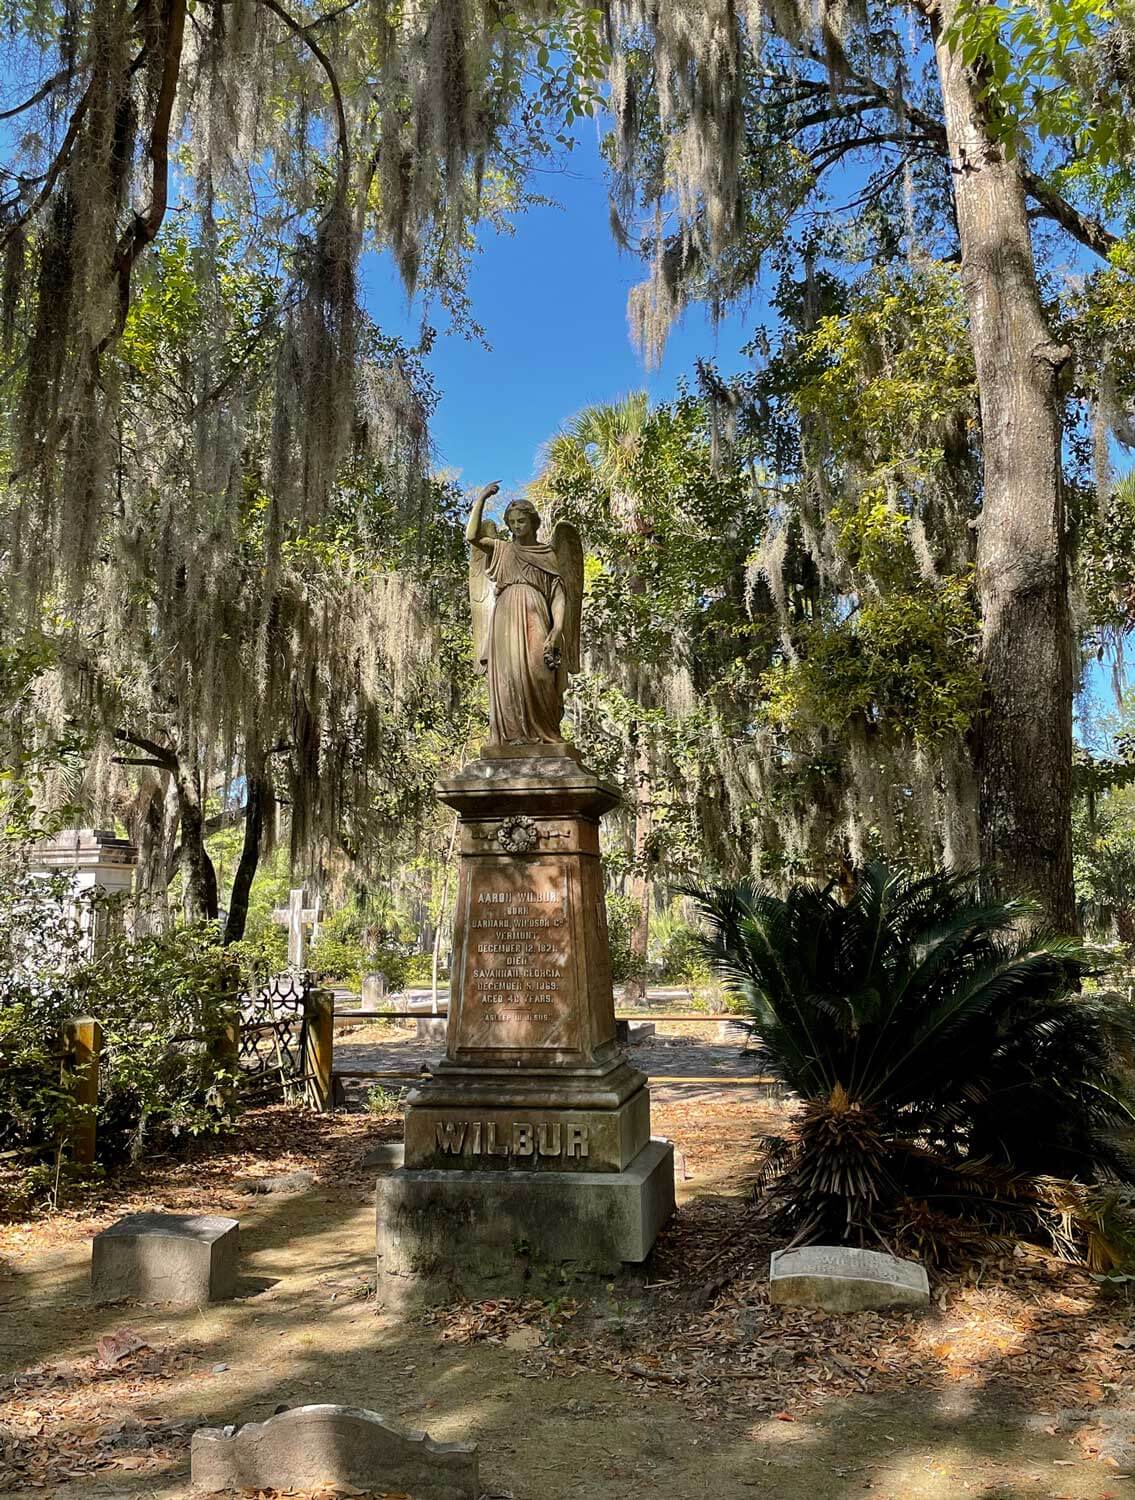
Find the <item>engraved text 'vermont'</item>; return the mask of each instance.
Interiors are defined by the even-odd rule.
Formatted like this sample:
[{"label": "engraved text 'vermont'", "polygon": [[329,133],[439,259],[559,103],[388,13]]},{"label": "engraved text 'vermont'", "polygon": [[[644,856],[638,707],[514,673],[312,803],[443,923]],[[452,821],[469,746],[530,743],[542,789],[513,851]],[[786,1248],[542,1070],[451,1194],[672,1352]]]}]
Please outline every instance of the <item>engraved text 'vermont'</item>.
[{"label": "engraved text 'vermont'", "polygon": [[502,1029],[497,1045],[508,1045],[503,1035],[514,1034],[521,1045],[538,1044],[559,1022],[567,961],[567,890],[563,874],[558,871],[549,884],[540,884],[541,871],[521,874],[516,886],[509,884],[507,874],[495,872],[470,893],[470,939],[464,971],[464,993],[467,1005],[476,1006],[477,1024]]}]

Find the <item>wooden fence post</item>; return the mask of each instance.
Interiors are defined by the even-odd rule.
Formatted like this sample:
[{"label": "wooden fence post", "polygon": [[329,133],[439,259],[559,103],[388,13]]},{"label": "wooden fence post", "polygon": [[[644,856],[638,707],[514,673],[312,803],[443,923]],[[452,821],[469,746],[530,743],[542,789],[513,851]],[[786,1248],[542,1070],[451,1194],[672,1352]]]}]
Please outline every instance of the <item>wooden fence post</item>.
[{"label": "wooden fence post", "polygon": [[72,1075],[71,1090],[75,1103],[82,1111],[71,1125],[69,1134],[73,1160],[77,1165],[88,1166],[94,1163],[95,1158],[99,1080],[99,1061],[102,1043],[102,1028],[98,1021],[90,1017],[78,1017],[63,1024],[64,1070]]},{"label": "wooden fence post", "polygon": [[307,1077],[307,1098],[314,1108],[321,1112],[333,1112],[334,993],[327,990],[312,990],[309,995],[307,1010],[306,1053],[304,1060],[304,1072]]}]

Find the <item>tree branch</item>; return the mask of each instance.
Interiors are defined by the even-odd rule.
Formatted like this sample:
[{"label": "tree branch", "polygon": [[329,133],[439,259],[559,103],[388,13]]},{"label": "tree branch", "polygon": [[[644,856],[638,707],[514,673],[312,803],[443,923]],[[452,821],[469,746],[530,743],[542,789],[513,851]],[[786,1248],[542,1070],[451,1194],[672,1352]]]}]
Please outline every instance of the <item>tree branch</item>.
[{"label": "tree branch", "polygon": [[179,761],[175,751],[131,730],[116,729],[113,736],[116,741],[130,745],[145,752],[159,766],[175,775],[179,769]]},{"label": "tree branch", "polygon": [[1120,242],[1120,238],[1098,220],[1082,213],[1039,175],[1022,162],[1021,171],[1026,193],[1033,199],[1042,215],[1052,219],[1083,245],[1105,259]]},{"label": "tree branch", "polygon": [[[1080,211],[1022,159],[1019,164],[1022,182],[1027,195],[1033,199],[1043,216],[1050,218],[1087,248],[1105,259],[1121,239],[1097,219]],[[933,139],[945,150],[947,146],[945,124],[934,116],[900,98],[896,90],[865,75],[852,74],[849,81],[855,89],[863,90]]]},{"label": "tree branch", "polygon": [[73,113],[63,140],[57,153],[43,178],[43,185],[27,209],[17,218],[8,222],[0,239],[0,248],[25,224],[30,221],[47,200],[63,167],[70,156],[83,120],[91,101],[93,84],[89,84]]},{"label": "tree branch", "polygon": [[118,305],[115,325],[100,342],[95,351],[97,357],[124,329],[129,311],[132,271],[141,254],[157,238],[168,206],[170,130],[180,71],[188,0],[166,0],[166,17],[161,76],[150,135],[148,153],[152,166],[150,203],[144,215],[136,213],[130,227],[121,238],[113,263],[113,271],[118,283]]},{"label": "tree branch", "polygon": [[334,67],[329,57],[320,45],[309,33],[309,26],[302,25],[275,0],[259,0],[268,10],[279,18],[294,35],[298,37],[318,61],[328,80],[332,93],[336,112],[339,162],[339,186],[341,194],[345,195],[349,179],[349,151],[347,122],[340,84]]},{"label": "tree branch", "polygon": [[71,75],[69,69],[63,69],[52,76],[30,97],[19,105],[0,111],[0,121],[10,119],[32,108],[40,102],[57,87],[68,80]]}]

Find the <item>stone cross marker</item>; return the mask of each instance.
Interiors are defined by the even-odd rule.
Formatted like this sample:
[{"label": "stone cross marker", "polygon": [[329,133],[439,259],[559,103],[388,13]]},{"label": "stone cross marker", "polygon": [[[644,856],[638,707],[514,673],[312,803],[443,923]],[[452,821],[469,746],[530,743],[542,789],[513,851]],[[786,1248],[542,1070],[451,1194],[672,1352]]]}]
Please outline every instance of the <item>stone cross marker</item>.
[{"label": "stone cross marker", "polygon": [[303,969],[307,967],[307,927],[318,928],[321,907],[318,897],[313,907],[305,907],[305,891],[303,887],[290,890],[288,907],[274,909],[272,919],[277,924],[288,928],[288,963],[291,968]]}]

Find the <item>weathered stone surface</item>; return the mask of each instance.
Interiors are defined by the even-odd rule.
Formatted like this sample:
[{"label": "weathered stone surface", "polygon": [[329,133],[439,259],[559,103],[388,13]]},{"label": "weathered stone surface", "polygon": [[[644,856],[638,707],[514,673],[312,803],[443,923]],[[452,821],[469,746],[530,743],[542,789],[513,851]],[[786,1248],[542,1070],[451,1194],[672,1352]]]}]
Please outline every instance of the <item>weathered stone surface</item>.
[{"label": "weathered stone surface", "polygon": [[[404,994],[393,1008],[406,1010],[422,1016],[434,1016],[434,1005],[432,991]],[[448,1014],[449,999],[447,986],[443,982],[439,987],[437,1016],[444,1019]]]},{"label": "weathered stone surface", "polygon": [[95,1301],[123,1300],[201,1305],[235,1296],[239,1249],[239,1222],[229,1217],[144,1213],[125,1217],[95,1236],[92,1244],[91,1291]]},{"label": "weathered stone surface", "polygon": [[417,1500],[479,1500],[477,1445],[433,1442],[425,1433],[398,1427],[373,1411],[336,1405],[306,1405],[282,1412],[263,1422],[234,1427],[197,1429],[191,1444],[191,1484],[198,1491],[282,1490],[310,1490],[338,1484],[363,1490],[408,1492]]},{"label": "weathered stone surface", "polygon": [[378,1183],[378,1246],[382,1271],[492,1277],[537,1262],[610,1270],[643,1259],[673,1206],[673,1152],[668,1143],[650,1142],[646,1077],[627,1062],[617,1041],[599,841],[599,820],[619,795],[584,766],[574,748],[558,743],[535,746],[493,745],[437,789],[440,800],[459,811],[460,859],[445,1057],[406,1103],[406,1167]]},{"label": "weathered stone surface", "polygon": [[811,1246],[772,1254],[770,1266],[770,1300],[774,1303],[814,1307],[833,1312],[851,1312],[897,1307],[923,1308],[929,1305],[929,1287],[926,1269],[920,1264],[875,1251],[843,1246]]},{"label": "weathered stone surface", "polygon": [[477,1104],[437,1106],[415,1103],[406,1116],[406,1166],[417,1168],[458,1166],[467,1170],[546,1170],[579,1172],[620,1171],[629,1166],[649,1141],[649,1097],[642,1087],[615,1109],[548,1109],[510,1105],[496,1109]]},{"label": "weathered stone surface", "polygon": [[454,935],[453,1019],[449,1036],[449,1058],[466,1063],[508,1060],[522,1065],[595,1065],[616,1052],[612,987],[596,819],[575,815],[569,806],[561,816],[534,818],[521,814],[464,821]]},{"label": "weathered stone surface", "polygon": [[252,1195],[279,1195],[304,1192],[310,1190],[315,1184],[315,1175],[311,1172],[302,1169],[278,1175],[243,1179],[238,1181],[237,1188],[242,1193]]},{"label": "weathered stone surface", "polygon": [[529,1263],[574,1264],[583,1269],[612,1273],[625,1262],[641,1263],[674,1206],[673,1146],[667,1141],[651,1140],[629,1167],[620,1172],[549,1173],[530,1171],[403,1170],[380,1179],[376,1188],[378,1270],[382,1274],[442,1274],[462,1278],[507,1275]]},{"label": "weathered stone surface", "polygon": [[620,1047],[639,1045],[653,1038],[656,1034],[656,1023],[616,1020],[616,1039]]},{"label": "weathered stone surface", "polygon": [[385,974],[377,971],[363,975],[361,987],[361,1006],[365,1008],[375,1007],[385,1001],[387,992],[387,980]]},{"label": "weathered stone surface", "polygon": [[381,1170],[393,1170],[404,1166],[405,1151],[404,1142],[387,1142],[374,1144],[360,1157],[358,1165],[363,1168],[375,1168]]}]

